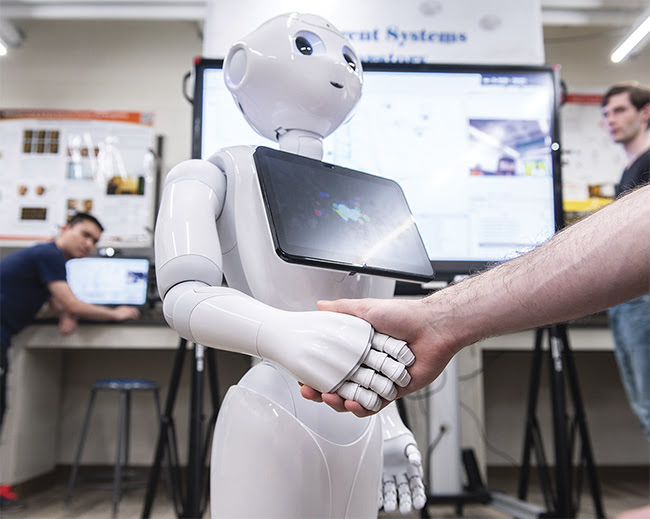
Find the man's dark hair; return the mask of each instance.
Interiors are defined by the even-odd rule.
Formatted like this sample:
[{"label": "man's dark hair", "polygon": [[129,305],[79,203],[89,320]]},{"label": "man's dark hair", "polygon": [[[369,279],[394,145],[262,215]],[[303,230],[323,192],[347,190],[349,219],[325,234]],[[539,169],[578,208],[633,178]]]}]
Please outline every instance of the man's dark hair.
[{"label": "man's dark hair", "polygon": [[[605,107],[612,96],[624,93],[628,93],[631,104],[639,111],[646,105],[650,104],[650,89],[638,83],[635,82],[631,83],[623,83],[612,86],[604,95],[601,103],[601,107]],[[650,128],[650,120],[648,123],[648,128]]]},{"label": "man's dark hair", "polygon": [[77,212],[68,219],[67,226],[73,226],[84,221],[89,221],[93,223],[99,227],[100,231],[104,231],[103,227],[97,218],[87,213]]}]

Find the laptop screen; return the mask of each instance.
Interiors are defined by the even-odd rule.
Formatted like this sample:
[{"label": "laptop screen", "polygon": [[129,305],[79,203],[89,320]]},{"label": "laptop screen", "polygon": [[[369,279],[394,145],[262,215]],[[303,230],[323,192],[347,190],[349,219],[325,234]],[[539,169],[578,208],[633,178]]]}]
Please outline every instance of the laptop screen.
[{"label": "laptop screen", "polygon": [[77,298],[87,303],[102,305],[145,305],[147,298],[149,260],[140,258],[123,258],[90,257],[69,260],[66,264],[67,280],[72,291]]}]

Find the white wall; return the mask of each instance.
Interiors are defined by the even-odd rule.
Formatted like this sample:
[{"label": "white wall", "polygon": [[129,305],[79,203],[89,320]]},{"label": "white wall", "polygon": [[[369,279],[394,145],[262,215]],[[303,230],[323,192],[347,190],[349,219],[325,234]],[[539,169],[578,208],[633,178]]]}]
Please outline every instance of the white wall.
[{"label": "white wall", "polygon": [[109,109],[154,112],[154,131],[165,136],[164,161],[168,168],[190,157],[191,143],[191,105],[181,96],[181,83],[183,75],[192,68],[194,57],[201,54],[201,43],[196,24],[191,22],[127,21],[64,21],[30,20],[15,22],[26,34],[24,45],[0,59],[0,108]]},{"label": "white wall", "polygon": [[[165,136],[165,162],[167,169],[190,156],[190,134],[191,107],[181,96],[181,82],[183,74],[191,69],[193,58],[201,54],[201,40],[195,23],[164,21],[102,21],[16,20],[16,25],[26,33],[24,45],[0,59],[0,108],[120,109],[155,112],[155,131]],[[600,93],[614,82],[631,79],[650,82],[650,47],[635,58],[618,65],[609,62],[609,53],[622,36],[620,31],[593,28],[585,29],[551,27],[545,29],[547,63],[562,64],[562,75],[571,91]]]},{"label": "white wall", "polygon": [[612,63],[609,58],[612,50],[625,35],[625,31],[608,28],[600,28],[596,27],[584,28],[548,27],[544,30],[545,40],[546,62],[550,64],[558,64],[562,66],[561,75],[567,84],[570,92],[602,94],[610,86],[620,81],[635,80],[650,83],[650,46],[646,46],[642,51],[619,64]]}]

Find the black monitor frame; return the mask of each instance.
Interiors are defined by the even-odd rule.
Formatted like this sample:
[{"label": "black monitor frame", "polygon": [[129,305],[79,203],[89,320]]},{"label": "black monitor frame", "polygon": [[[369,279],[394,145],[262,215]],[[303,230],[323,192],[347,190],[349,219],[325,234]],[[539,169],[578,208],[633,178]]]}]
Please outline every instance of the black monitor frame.
[{"label": "black monitor frame", "polygon": [[[553,143],[557,143],[551,151],[554,202],[555,231],[562,229],[565,224],[562,204],[561,157],[559,109],[561,94],[559,71],[556,67],[544,65],[485,65],[429,64],[363,63],[363,71],[406,72],[488,73],[501,74],[547,74],[551,76],[554,89],[553,94],[553,107],[550,123],[550,134]],[[192,127],[192,158],[201,158],[202,133],[203,91],[203,72],[207,69],[222,69],[223,59],[202,59],[195,61],[195,82]],[[439,260],[431,260],[438,281],[448,281],[460,276],[469,275],[483,270],[499,262],[488,260],[465,261]]]}]

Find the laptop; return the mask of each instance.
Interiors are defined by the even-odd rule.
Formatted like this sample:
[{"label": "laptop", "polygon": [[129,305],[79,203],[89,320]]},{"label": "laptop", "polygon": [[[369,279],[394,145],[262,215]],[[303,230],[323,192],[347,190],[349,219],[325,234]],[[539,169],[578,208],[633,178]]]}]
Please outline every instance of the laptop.
[{"label": "laptop", "polygon": [[76,297],[84,302],[98,305],[113,306],[126,305],[142,307],[147,303],[148,287],[148,280],[150,264],[149,260],[145,258],[88,257],[69,260],[66,264],[67,278],[69,286]]}]

